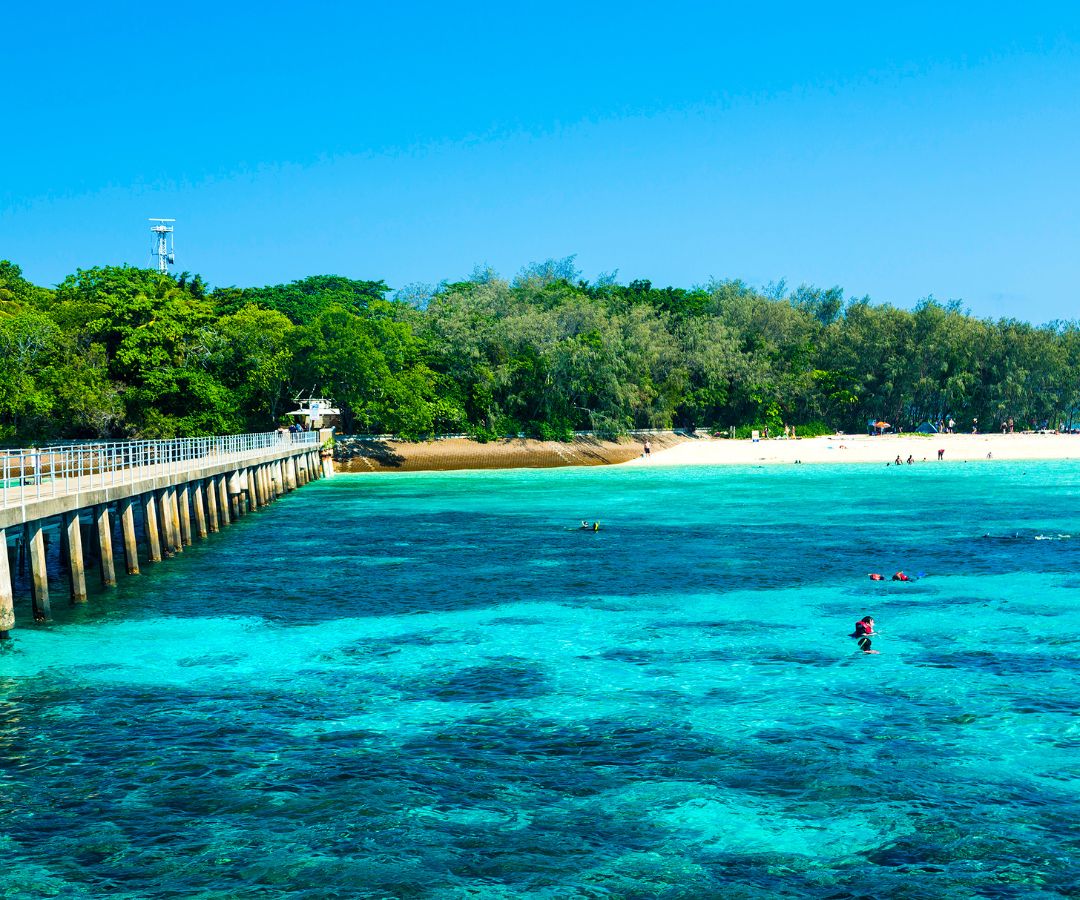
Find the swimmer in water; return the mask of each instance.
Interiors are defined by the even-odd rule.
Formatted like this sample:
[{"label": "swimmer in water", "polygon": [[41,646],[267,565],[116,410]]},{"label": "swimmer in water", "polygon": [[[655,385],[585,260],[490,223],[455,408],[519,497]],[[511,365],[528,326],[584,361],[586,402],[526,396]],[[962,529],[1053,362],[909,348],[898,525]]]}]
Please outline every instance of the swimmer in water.
[{"label": "swimmer in water", "polygon": [[884,581],[884,576],[879,573],[869,573],[869,579],[876,581]]},{"label": "swimmer in water", "polygon": [[880,652],[872,649],[871,648],[871,637],[878,635],[874,628],[874,619],[870,616],[865,616],[856,623],[854,633],[850,636],[857,640],[860,651],[869,654],[876,654]]},{"label": "swimmer in water", "polygon": [[600,530],[600,526],[598,521],[597,521],[593,523],[592,529],[594,532],[598,532]]},{"label": "swimmer in water", "polygon": [[902,571],[897,571],[892,577],[891,581],[898,581],[905,582],[913,580]]}]

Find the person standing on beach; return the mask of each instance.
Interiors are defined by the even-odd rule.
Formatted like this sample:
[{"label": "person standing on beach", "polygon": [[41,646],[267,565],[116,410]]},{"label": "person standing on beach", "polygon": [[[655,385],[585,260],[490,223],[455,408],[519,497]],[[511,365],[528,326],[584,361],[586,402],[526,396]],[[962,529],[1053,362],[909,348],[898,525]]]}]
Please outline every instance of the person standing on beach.
[{"label": "person standing on beach", "polygon": [[645,457],[649,459],[651,452],[651,445],[649,440],[645,439],[643,448]]}]

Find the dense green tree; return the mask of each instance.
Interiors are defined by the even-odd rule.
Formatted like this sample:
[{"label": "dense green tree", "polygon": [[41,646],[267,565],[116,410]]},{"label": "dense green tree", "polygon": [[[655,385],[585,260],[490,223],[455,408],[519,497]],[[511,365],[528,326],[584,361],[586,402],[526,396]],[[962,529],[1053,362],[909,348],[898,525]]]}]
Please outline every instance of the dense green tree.
[{"label": "dense green tree", "polygon": [[465,280],[402,290],[390,301],[385,283],[319,275],[284,285],[208,290],[200,276],[112,266],[80,270],[51,291],[29,283],[15,264],[0,261],[0,435],[12,441],[114,435],[187,435],[272,428],[297,392],[331,396],[342,406],[345,431],[394,432],[410,438],[462,429],[485,438],[516,432],[563,438],[579,429],[616,433],[635,428],[824,423],[826,427],[863,428],[868,419],[886,418],[898,428],[954,416],[962,427],[996,428],[1011,417],[1021,426],[1072,423],[1080,401],[1080,327],[1067,321],[1040,327],[1012,320],[986,321],[929,298],[910,311],[860,298],[846,301],[840,288],[787,287],[782,281],[760,292],[737,280],[693,288],[659,287],[644,278],[622,286],[612,274],[589,284],[571,257],[530,264],[510,283],[484,267]]}]

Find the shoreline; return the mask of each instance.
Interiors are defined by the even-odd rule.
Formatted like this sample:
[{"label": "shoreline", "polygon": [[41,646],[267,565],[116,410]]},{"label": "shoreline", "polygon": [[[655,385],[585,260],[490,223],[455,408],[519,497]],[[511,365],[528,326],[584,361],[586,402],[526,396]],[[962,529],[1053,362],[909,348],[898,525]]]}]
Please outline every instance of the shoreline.
[{"label": "shoreline", "polygon": [[[939,449],[944,451],[943,462],[1021,460],[1080,460],[1080,435],[1042,434],[838,435],[791,440],[775,439],[757,441],[693,436],[668,432],[628,437],[615,441],[580,436],[570,443],[514,438],[482,443],[465,438],[449,438],[417,443],[374,439],[338,438],[334,465],[337,472],[406,472],[578,467],[616,465],[690,466],[812,464],[893,464],[898,455],[904,463],[910,455],[915,463],[936,462]],[[653,449],[648,460],[642,456],[643,440],[648,437]]]},{"label": "shoreline", "polygon": [[[965,434],[835,435],[793,440],[776,439],[759,441],[715,439],[681,445],[662,452],[649,461],[649,465],[698,465],[827,464],[874,463],[882,465],[894,464],[898,456],[904,465],[910,455],[914,463],[938,462],[938,451],[944,451],[941,462],[1080,459],[1080,435],[1047,433],[997,434]],[[641,464],[645,460],[633,460],[627,464]]]}]

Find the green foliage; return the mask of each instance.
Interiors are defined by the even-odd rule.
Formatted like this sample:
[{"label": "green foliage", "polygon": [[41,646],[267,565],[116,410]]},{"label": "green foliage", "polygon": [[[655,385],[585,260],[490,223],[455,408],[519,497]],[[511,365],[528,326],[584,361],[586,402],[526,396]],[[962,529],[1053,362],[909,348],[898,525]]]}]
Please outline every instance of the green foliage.
[{"label": "green foliage", "polygon": [[357,315],[362,315],[372,303],[383,299],[389,290],[383,281],[358,281],[338,276],[313,276],[287,284],[255,288],[223,288],[213,292],[211,298],[219,314],[230,314],[250,305],[279,312],[296,325],[312,324],[321,314],[334,307],[339,307]]},{"label": "green foliage", "polygon": [[571,257],[528,265],[510,284],[489,268],[478,269],[468,280],[403,290],[390,301],[385,283],[319,275],[283,285],[208,290],[201,278],[120,266],[81,269],[50,292],[28,282],[16,265],[0,260],[0,438],[37,441],[55,437],[192,435],[273,428],[299,392],[332,397],[343,410],[342,431],[395,433],[411,440],[461,430],[486,441],[520,433],[551,440],[571,440],[578,429],[613,435],[644,428],[737,428],[739,436],[768,426],[773,437],[794,424],[800,437],[864,428],[867,418],[884,418],[909,432],[921,422],[953,416],[965,431],[976,416],[985,431],[1012,417],[1018,426],[1071,424],[1080,400],[1080,325],[1065,321],[1041,327],[1011,320],[987,321],[929,298],[910,311],[845,297],[839,288],[774,285],[760,292],[735,279],[693,288],[659,287],[644,278],[621,286],[611,274],[589,285]]}]

